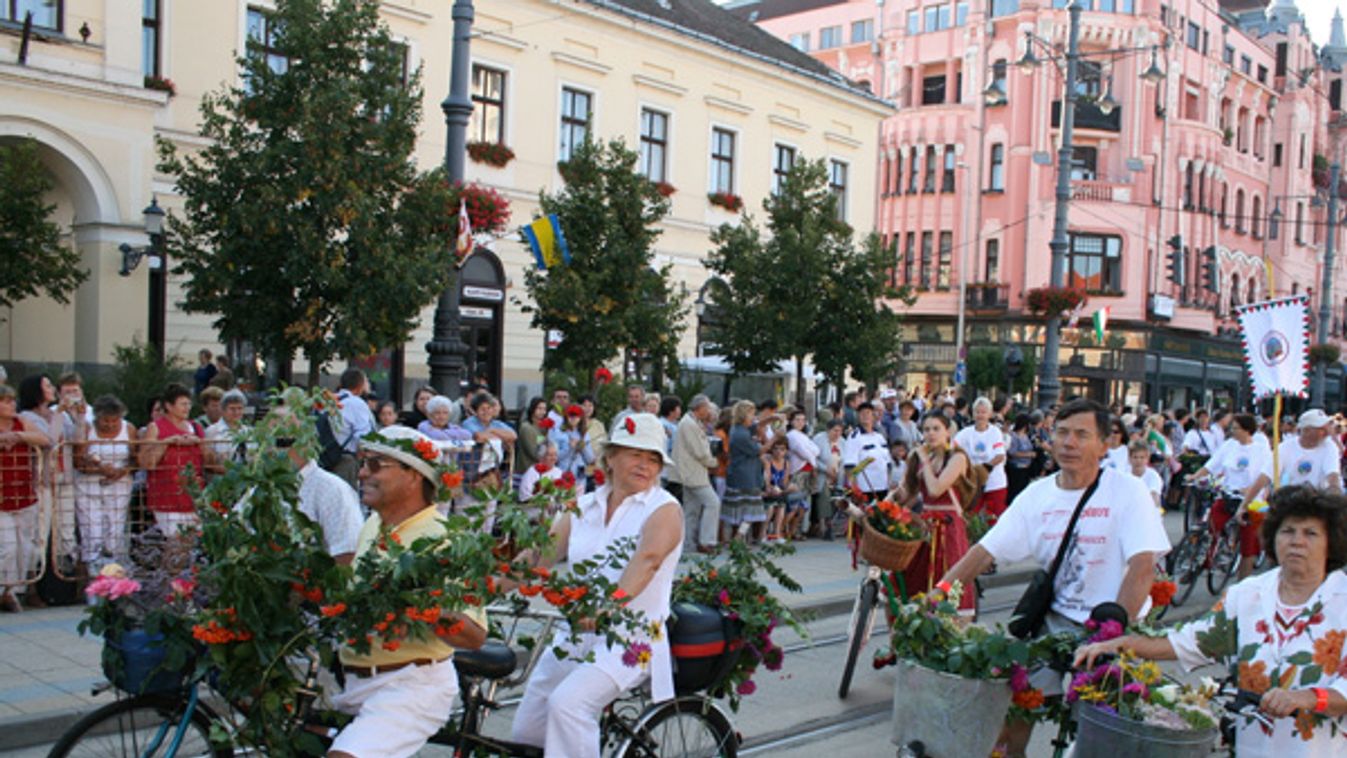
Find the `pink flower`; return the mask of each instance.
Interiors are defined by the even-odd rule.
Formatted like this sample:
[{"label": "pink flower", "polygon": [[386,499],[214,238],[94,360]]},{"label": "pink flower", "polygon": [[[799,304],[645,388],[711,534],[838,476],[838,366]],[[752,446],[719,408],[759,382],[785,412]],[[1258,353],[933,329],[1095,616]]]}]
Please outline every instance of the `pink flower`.
[{"label": "pink flower", "polygon": [[85,591],[88,596],[114,600],[131,595],[140,590],[141,586],[136,580],[124,578],[115,578],[108,576],[100,576],[87,586]]},{"label": "pink flower", "polygon": [[1090,642],[1099,642],[1113,639],[1122,636],[1124,630],[1122,625],[1118,622],[1114,620],[1107,620],[1098,625],[1098,630],[1094,635],[1090,637]]},{"label": "pink flower", "polygon": [[726,589],[721,589],[717,597],[718,600],[722,605],[727,606],[731,604],[731,599]]},{"label": "pink flower", "polygon": [[1139,682],[1130,682],[1122,687],[1122,693],[1125,695],[1133,694],[1138,696],[1143,700],[1148,699],[1148,690],[1146,686]]},{"label": "pink flower", "polygon": [[189,579],[179,579],[171,580],[170,585],[173,593],[179,597],[187,598],[191,596],[195,589],[196,583]]},{"label": "pink flower", "polygon": [[736,688],[737,694],[746,696],[753,694],[756,690],[756,684],[750,678],[740,683]]},{"label": "pink flower", "polygon": [[1028,673],[1026,668],[1018,664],[1013,664],[1009,680],[1009,684],[1013,692],[1018,693],[1029,689],[1030,683]]},{"label": "pink flower", "polygon": [[630,667],[635,667],[640,666],[643,668],[648,664],[651,658],[652,652],[650,645],[643,642],[639,642],[631,645],[625,650],[622,656],[622,661],[625,666]]}]

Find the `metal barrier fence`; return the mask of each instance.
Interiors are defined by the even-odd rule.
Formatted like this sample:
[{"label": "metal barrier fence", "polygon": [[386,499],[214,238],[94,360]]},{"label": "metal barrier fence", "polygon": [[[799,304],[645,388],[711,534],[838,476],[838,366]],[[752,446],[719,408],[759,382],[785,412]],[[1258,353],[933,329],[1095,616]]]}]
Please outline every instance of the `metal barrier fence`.
[{"label": "metal barrier fence", "polygon": [[23,593],[40,578],[45,570],[45,547],[52,510],[51,472],[48,467],[49,459],[41,449],[20,440],[0,447],[0,588],[6,596]]}]

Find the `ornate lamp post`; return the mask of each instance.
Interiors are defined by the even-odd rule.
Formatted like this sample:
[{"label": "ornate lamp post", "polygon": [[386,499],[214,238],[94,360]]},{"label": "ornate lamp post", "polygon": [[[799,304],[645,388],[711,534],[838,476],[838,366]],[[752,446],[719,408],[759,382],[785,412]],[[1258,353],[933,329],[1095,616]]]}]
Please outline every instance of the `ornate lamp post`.
[{"label": "ornate lamp post", "polygon": [[120,276],[129,276],[138,266],[142,258],[149,257],[148,340],[161,362],[165,359],[166,323],[167,255],[163,245],[165,213],[157,203],[157,198],[152,198],[152,203],[143,210],[144,225],[150,244],[143,246],[133,246],[123,242],[119,247],[122,257],[122,265],[119,271]]}]

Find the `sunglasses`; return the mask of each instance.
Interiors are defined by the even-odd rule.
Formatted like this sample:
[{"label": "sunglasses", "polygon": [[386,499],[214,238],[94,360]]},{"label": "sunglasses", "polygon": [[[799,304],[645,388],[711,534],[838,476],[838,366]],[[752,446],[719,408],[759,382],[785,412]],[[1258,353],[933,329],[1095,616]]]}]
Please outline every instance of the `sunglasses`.
[{"label": "sunglasses", "polygon": [[369,470],[371,474],[376,474],[381,470],[387,467],[395,465],[407,468],[405,464],[390,458],[379,456],[366,456],[360,458],[360,466]]}]

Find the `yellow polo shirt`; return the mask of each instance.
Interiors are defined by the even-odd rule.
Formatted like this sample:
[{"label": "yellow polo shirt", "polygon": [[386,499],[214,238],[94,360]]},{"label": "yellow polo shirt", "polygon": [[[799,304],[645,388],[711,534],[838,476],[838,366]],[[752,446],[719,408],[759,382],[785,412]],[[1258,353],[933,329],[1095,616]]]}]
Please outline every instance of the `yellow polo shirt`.
[{"label": "yellow polo shirt", "polygon": [[[344,647],[338,652],[343,665],[364,667],[387,666],[418,659],[440,660],[453,654],[454,648],[437,637],[426,639],[408,638],[403,640],[396,651],[383,650],[381,637],[374,635],[369,654],[362,656],[350,648]],[[435,507],[431,506],[419,511],[396,526],[390,531],[398,536],[403,545],[410,545],[420,538],[446,535],[445,525]],[[381,517],[375,512],[367,520],[360,531],[355,555],[357,561],[374,546],[382,527]],[[487,626],[485,610],[478,608],[464,614],[484,628]]]}]

